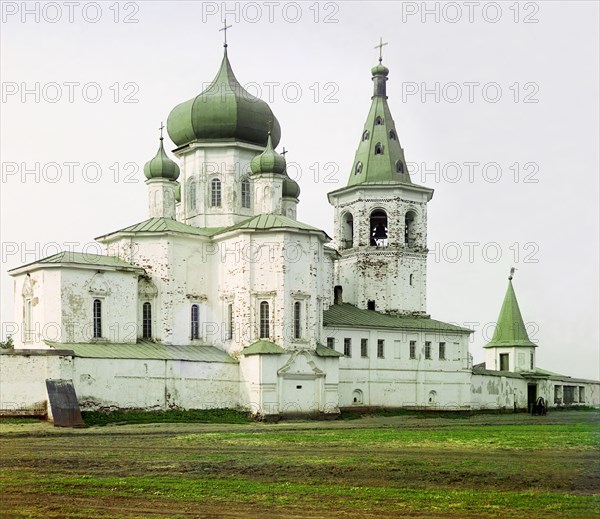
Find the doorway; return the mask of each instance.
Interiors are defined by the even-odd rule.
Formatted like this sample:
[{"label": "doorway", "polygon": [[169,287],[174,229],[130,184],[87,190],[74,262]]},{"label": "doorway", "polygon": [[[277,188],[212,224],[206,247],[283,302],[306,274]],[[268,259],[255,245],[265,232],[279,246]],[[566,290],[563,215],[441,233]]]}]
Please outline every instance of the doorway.
[{"label": "doorway", "polygon": [[531,413],[532,411],[533,406],[536,402],[537,396],[537,384],[533,383],[529,383],[528,386],[528,412]]}]

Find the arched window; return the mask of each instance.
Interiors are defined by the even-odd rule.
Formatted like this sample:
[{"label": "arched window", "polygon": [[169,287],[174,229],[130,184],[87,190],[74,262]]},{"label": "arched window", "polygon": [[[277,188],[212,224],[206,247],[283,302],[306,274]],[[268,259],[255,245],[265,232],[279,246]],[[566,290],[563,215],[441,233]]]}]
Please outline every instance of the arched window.
[{"label": "arched window", "polygon": [[383,153],[383,146],[381,143],[377,143],[375,147],[374,154],[377,155],[382,155]]},{"label": "arched window", "polygon": [[194,210],[196,209],[197,203],[196,189],[196,185],[195,180],[191,179],[188,184],[188,201],[189,209]]},{"label": "arched window", "polygon": [[142,338],[147,339],[152,339],[152,321],[151,302],[144,302],[142,309]]},{"label": "arched window", "polygon": [[389,138],[392,140],[396,140],[397,138],[396,134],[394,130],[390,130],[389,133]]},{"label": "arched window", "polygon": [[221,207],[221,181],[215,177],[211,182],[211,207]]},{"label": "arched window", "polygon": [[429,392],[428,399],[428,403],[431,404],[436,404],[437,402],[437,392],[433,390]]},{"label": "arched window", "polygon": [[241,202],[242,208],[251,208],[251,186],[249,180],[243,180],[241,184]]},{"label": "arched window", "polygon": [[95,299],[93,302],[93,338],[102,338],[102,303],[100,299]]},{"label": "arched window", "polygon": [[415,244],[415,220],[416,214],[412,211],[408,211],[405,215],[404,241],[404,244],[409,247],[413,247]]},{"label": "arched window", "polygon": [[352,404],[362,404],[363,402],[363,392],[359,389],[357,389],[353,391],[353,396],[352,394],[353,400]]},{"label": "arched window", "polygon": [[362,162],[358,161],[355,166],[355,170],[354,172],[356,176],[362,172]]},{"label": "arched window", "polygon": [[370,135],[368,130],[365,130],[363,134],[362,139],[363,141],[367,141],[369,139],[369,135]]},{"label": "arched window", "polygon": [[344,214],[342,218],[342,248],[344,249],[353,247],[353,215],[349,212]]},{"label": "arched window", "polygon": [[260,338],[270,338],[270,331],[269,308],[269,303],[263,300],[260,304]]},{"label": "arched window", "polygon": [[371,213],[370,222],[370,245],[373,246],[384,247],[388,245],[388,221],[386,212],[382,210],[376,210]]},{"label": "arched window", "polygon": [[301,339],[301,302],[295,302],[294,305],[293,325],[294,327],[294,339]]},{"label": "arched window", "polygon": [[375,120],[375,125],[382,125],[383,123],[383,118],[382,120],[381,116],[377,116]]},{"label": "arched window", "polygon": [[397,173],[402,174],[404,173],[404,166],[401,160],[398,160],[396,163],[396,169]]},{"label": "arched window", "polygon": [[200,327],[199,310],[199,305],[194,303],[191,307],[191,318],[190,322],[191,324],[190,332],[190,336],[192,340],[198,340],[200,337],[199,331]]}]

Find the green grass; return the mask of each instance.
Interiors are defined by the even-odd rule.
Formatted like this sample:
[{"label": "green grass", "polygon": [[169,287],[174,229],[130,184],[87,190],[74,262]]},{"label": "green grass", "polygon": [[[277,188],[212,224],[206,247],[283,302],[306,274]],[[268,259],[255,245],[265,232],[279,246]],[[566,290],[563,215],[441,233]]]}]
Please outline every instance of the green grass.
[{"label": "green grass", "polygon": [[241,424],[250,422],[251,420],[248,413],[232,409],[207,409],[203,410],[175,410],[148,412],[144,411],[86,412],[82,412],[82,417],[87,426],[114,424],[138,424],[161,423],[208,423],[231,424]]}]

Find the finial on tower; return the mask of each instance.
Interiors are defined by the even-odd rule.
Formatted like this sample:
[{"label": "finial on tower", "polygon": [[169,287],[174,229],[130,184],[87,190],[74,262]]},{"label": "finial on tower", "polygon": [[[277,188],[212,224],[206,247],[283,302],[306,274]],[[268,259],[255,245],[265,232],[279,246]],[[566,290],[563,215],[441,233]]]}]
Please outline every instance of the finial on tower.
[{"label": "finial on tower", "polygon": [[219,29],[219,32],[223,31],[224,33],[224,47],[226,48],[228,47],[227,40],[227,29],[228,29],[232,27],[232,25],[230,25],[228,26],[226,22],[226,17],[225,15],[223,22],[224,25],[223,28]]},{"label": "finial on tower", "polygon": [[162,142],[163,138],[163,131],[165,127],[164,124],[164,122],[161,122],[161,125],[159,129],[160,131],[160,139]]},{"label": "finial on tower", "polygon": [[374,47],[375,49],[379,48],[379,63],[382,63],[382,52],[383,46],[388,45],[388,42],[383,43],[382,37],[380,37],[380,44]]},{"label": "finial on tower", "polygon": [[509,281],[513,279],[514,274],[516,270],[516,268],[515,267],[511,267],[509,277],[508,276]]}]

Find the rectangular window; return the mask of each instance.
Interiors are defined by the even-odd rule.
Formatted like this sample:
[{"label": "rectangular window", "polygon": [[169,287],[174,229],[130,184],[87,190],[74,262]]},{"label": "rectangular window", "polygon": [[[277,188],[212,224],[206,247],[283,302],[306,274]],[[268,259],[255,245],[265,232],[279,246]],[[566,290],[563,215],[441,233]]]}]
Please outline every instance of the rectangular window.
[{"label": "rectangular window", "polygon": [[573,386],[564,386],[563,389],[563,400],[565,404],[570,404],[574,402],[575,396],[575,387]]},{"label": "rectangular window", "polygon": [[331,349],[335,349],[335,339],[332,337],[327,337],[327,347]]},{"label": "rectangular window", "polygon": [[562,402],[562,386],[558,385],[554,385],[554,403],[557,404],[561,404]]},{"label": "rectangular window", "polygon": [[26,299],[24,303],[25,316],[24,317],[24,342],[32,342],[33,340],[32,312],[32,303],[31,299]]},{"label": "rectangular window", "polygon": [[581,403],[585,403],[585,387],[583,386],[579,386],[579,402]]},{"label": "rectangular window", "polygon": [[378,339],[377,344],[377,357],[380,358],[384,358],[384,340],[382,339]]},{"label": "rectangular window", "polygon": [[344,341],[344,355],[350,357],[351,357],[351,339],[349,338],[345,338]]},{"label": "rectangular window", "polygon": [[416,359],[416,341],[410,341],[409,346],[409,358],[412,359]]},{"label": "rectangular window", "polygon": [[270,332],[269,309],[269,303],[265,301],[260,303],[260,338],[270,338]]},{"label": "rectangular window", "polygon": [[509,354],[507,353],[505,354],[500,354],[500,371],[509,371]]},{"label": "rectangular window", "polygon": [[232,341],[233,337],[234,322],[233,317],[233,304],[229,303],[227,307],[227,339]]},{"label": "rectangular window", "polygon": [[250,183],[248,180],[246,180],[242,182],[241,189],[242,207],[245,208],[250,208],[251,205],[250,192],[251,194]]},{"label": "rectangular window", "polygon": [[532,352],[530,355],[530,370],[533,371],[534,369],[534,355]]},{"label": "rectangular window", "polygon": [[213,179],[211,182],[211,206],[216,207],[221,207],[221,181],[218,179]]},{"label": "rectangular window", "polygon": [[431,359],[431,343],[430,341],[426,341],[425,344],[425,358],[427,359]]},{"label": "rectangular window", "polygon": [[439,345],[439,359],[441,360],[445,360],[446,358],[446,343],[444,342],[440,342]]},{"label": "rectangular window", "polygon": [[190,335],[192,340],[199,340],[199,305],[193,304],[191,307],[191,324]]},{"label": "rectangular window", "polygon": [[301,339],[301,302],[294,302],[294,314],[293,318],[294,330],[294,339]]},{"label": "rectangular window", "polygon": [[362,338],[361,341],[361,357],[368,357],[368,339],[364,338]]}]

